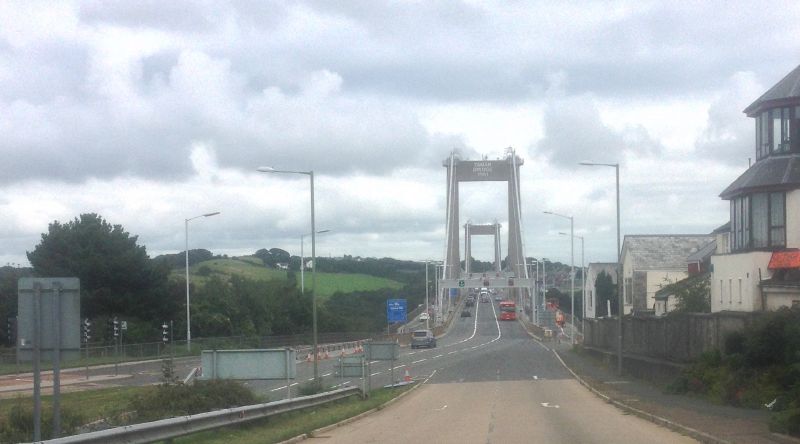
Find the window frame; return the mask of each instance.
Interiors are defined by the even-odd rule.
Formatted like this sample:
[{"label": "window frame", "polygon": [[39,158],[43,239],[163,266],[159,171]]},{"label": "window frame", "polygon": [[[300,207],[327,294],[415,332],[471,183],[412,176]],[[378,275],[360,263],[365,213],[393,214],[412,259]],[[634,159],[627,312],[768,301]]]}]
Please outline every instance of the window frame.
[{"label": "window frame", "polygon": [[[771,250],[785,248],[786,244],[786,193],[782,191],[772,192],[760,192],[737,197],[730,200],[731,227],[730,240],[733,252],[752,250]],[[764,224],[759,224],[760,227],[765,228],[765,233],[764,245],[755,246],[753,239],[754,215],[752,209],[752,201],[755,196],[763,197],[766,202],[765,209],[765,219]],[[780,199],[781,213],[773,220],[774,199],[776,196]],[[773,234],[776,230],[780,232],[780,236]],[[776,241],[777,237],[781,237],[780,241]]]}]

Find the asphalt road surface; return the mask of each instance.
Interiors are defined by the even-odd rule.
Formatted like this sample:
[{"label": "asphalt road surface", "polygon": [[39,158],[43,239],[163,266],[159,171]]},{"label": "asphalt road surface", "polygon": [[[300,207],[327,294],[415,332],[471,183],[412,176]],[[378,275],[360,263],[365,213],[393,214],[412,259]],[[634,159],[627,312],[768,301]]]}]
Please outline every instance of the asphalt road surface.
[{"label": "asphalt road surface", "polygon": [[695,442],[689,438],[635,417],[627,415],[596,397],[574,380],[550,351],[530,338],[518,322],[497,321],[498,308],[495,302],[478,304],[472,309],[473,317],[455,319],[456,324],[447,336],[440,339],[438,348],[427,350],[404,350],[396,369],[402,375],[407,368],[415,378],[425,377],[427,382],[412,393],[389,407],[359,420],[315,437],[330,443],[398,443],[418,442],[455,443],[670,443]]}]

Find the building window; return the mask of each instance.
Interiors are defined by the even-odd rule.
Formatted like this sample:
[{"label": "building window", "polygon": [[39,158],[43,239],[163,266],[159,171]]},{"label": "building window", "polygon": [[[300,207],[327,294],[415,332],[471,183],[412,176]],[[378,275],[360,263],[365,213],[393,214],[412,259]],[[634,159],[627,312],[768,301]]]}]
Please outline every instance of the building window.
[{"label": "building window", "polygon": [[738,280],[738,303],[741,304],[742,304],[742,280],[740,277]]},{"label": "building window", "polygon": [[728,289],[729,301],[729,305],[732,305],[733,288],[732,285],[732,279],[729,279],[728,285],[729,284]]},{"label": "building window", "polygon": [[737,198],[731,200],[731,232],[730,241],[733,252],[752,248],[755,249],[780,248],[785,246],[785,193],[781,192],[774,193],[758,193]]},{"label": "building window", "polygon": [[791,151],[800,151],[800,107],[785,107],[783,108],[776,108],[762,112],[755,120],[756,124],[756,159],[759,160],[768,156],[772,153],[785,153]]},{"label": "building window", "polygon": [[632,278],[625,278],[625,293],[624,297],[625,301],[624,300],[625,304],[631,304],[632,290]]}]

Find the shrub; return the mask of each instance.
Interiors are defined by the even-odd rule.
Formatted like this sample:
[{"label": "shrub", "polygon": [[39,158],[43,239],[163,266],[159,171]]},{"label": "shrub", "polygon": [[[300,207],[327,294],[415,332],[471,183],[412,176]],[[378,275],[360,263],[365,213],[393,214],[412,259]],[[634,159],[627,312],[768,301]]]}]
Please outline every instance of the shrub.
[{"label": "shrub", "polygon": [[312,381],[301,385],[298,389],[298,394],[301,396],[307,396],[323,392],[323,388],[320,382]]},{"label": "shrub", "polygon": [[145,394],[135,397],[131,403],[131,409],[136,411],[139,419],[144,422],[171,417],[187,415],[240,406],[256,404],[259,400],[252,391],[235,381],[225,380],[212,380],[210,381],[197,381],[194,385],[172,384],[164,384],[152,387]]},{"label": "shrub", "polygon": [[[0,441],[5,442],[28,442],[32,440],[33,436],[33,411],[32,407],[24,406],[19,402],[11,407],[8,413],[7,418],[0,426]],[[84,424],[86,418],[79,412],[74,412],[68,409],[61,407],[61,427],[62,435],[70,435],[76,433],[77,428]],[[50,439],[52,434],[52,409],[48,409],[42,408],[41,430],[43,439]]]}]

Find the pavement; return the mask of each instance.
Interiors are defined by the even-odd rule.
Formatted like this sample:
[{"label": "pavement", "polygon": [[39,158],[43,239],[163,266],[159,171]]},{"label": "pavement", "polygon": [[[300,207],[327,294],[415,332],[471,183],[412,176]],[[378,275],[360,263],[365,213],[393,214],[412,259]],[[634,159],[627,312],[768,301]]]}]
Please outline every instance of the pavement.
[{"label": "pavement", "polygon": [[700,398],[683,395],[666,394],[661,388],[650,383],[630,377],[617,375],[616,368],[609,368],[600,360],[571,347],[568,340],[558,344],[552,341],[542,343],[554,352],[578,380],[608,402],[627,412],[688,435],[702,442],[723,443],[747,443],[751,444],[770,443],[800,443],[800,439],[770,432],[768,426],[770,412],[763,410],[754,410],[715,404]]}]

